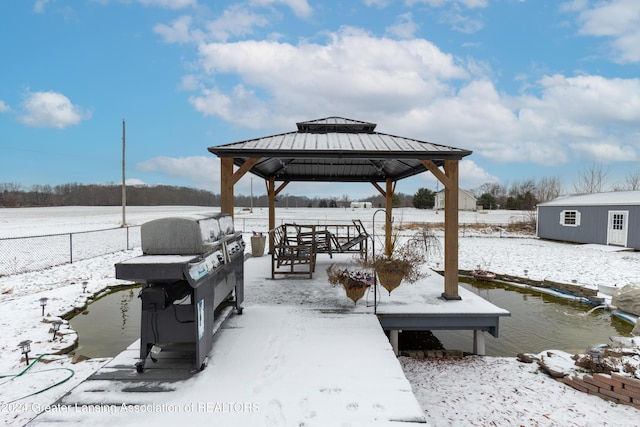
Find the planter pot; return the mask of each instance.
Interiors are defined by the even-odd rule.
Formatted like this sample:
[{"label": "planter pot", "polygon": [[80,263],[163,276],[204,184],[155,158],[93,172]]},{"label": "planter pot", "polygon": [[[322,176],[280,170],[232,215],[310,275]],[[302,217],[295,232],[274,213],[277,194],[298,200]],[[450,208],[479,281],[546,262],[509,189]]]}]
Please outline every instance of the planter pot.
[{"label": "planter pot", "polygon": [[396,288],[400,285],[405,275],[400,271],[392,269],[384,268],[377,268],[376,272],[378,276],[379,283],[390,293]]},{"label": "planter pot", "polygon": [[364,282],[348,279],[344,279],[343,286],[348,297],[353,301],[354,301],[354,305],[364,296],[367,289],[368,289],[369,285],[362,283]]}]

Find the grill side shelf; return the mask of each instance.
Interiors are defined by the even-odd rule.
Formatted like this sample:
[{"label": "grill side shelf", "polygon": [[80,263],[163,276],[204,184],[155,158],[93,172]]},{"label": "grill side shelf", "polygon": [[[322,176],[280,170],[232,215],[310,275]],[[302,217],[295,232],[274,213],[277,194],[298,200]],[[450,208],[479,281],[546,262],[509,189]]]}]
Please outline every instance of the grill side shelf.
[{"label": "grill side shelf", "polygon": [[195,261],[200,257],[191,255],[187,256],[167,255],[143,255],[116,264],[115,267],[117,279],[147,282],[160,281],[169,281],[184,280],[184,266],[189,263]]}]

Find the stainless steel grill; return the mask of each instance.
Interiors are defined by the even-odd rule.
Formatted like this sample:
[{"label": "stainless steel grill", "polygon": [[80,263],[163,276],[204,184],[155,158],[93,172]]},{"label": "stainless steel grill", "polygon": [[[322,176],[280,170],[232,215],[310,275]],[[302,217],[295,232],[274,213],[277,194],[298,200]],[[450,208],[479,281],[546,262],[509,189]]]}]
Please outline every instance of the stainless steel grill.
[{"label": "stainless steel grill", "polygon": [[213,344],[214,324],[224,307],[233,306],[238,314],[242,314],[242,303],[244,299],[244,242],[240,233],[234,231],[232,217],[217,213],[158,219],[141,225],[142,256],[116,264],[116,278],[135,281],[143,284],[139,296],[142,302],[141,324],[140,360],[136,365],[137,372],[143,372],[148,358],[155,362],[160,351],[178,346],[182,349],[186,346],[194,355],[194,365],[201,370],[205,367],[206,358]]}]

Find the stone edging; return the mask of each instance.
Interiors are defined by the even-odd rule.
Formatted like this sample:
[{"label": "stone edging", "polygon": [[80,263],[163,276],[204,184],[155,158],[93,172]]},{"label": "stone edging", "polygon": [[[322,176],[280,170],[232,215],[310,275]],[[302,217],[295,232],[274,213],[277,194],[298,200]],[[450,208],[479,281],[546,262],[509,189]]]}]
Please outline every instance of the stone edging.
[{"label": "stone edging", "polygon": [[631,406],[640,409],[640,380],[621,375],[616,373],[608,374],[593,373],[592,375],[585,375],[581,377],[573,375],[564,376],[561,381],[579,391],[595,395],[607,400]]}]

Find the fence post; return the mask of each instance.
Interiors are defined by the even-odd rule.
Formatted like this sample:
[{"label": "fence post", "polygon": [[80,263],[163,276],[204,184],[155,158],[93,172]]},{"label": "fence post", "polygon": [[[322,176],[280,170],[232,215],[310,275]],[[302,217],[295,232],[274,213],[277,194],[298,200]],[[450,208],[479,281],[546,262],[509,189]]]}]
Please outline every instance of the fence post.
[{"label": "fence post", "polygon": [[129,228],[131,227],[127,226],[126,229],[126,250],[129,250]]},{"label": "fence post", "polygon": [[70,263],[73,263],[73,243],[72,239],[73,233],[69,233],[70,251]]}]

